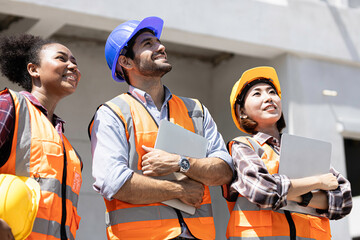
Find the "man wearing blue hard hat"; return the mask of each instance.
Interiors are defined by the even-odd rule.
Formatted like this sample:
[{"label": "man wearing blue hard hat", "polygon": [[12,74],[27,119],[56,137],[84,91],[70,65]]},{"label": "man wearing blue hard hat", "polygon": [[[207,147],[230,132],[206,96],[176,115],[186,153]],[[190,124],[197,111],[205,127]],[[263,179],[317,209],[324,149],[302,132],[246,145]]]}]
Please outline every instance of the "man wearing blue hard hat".
[{"label": "man wearing blue hard hat", "polygon": [[[215,239],[215,229],[212,215],[211,200],[208,186],[227,184],[231,181],[233,173],[232,161],[227,151],[222,138],[208,110],[198,100],[176,96],[163,84],[161,78],[173,68],[168,61],[164,45],[159,41],[163,26],[163,20],[157,17],[148,17],[141,21],[131,20],[120,25],[112,31],[107,40],[105,48],[106,60],[115,81],[121,82],[126,81],[129,85],[129,91],[114,98],[102,105],[97,111],[89,127],[93,158],[93,177],[95,178],[94,189],[103,196],[106,206],[107,239]],[[206,158],[198,159],[165,152],[154,148],[160,120],[167,120],[205,137],[209,141]],[[196,208],[194,214],[187,213],[161,203],[172,199],[178,199],[182,202]],[[168,175],[175,172],[181,172],[188,177],[180,180],[167,180],[152,177]]]}]

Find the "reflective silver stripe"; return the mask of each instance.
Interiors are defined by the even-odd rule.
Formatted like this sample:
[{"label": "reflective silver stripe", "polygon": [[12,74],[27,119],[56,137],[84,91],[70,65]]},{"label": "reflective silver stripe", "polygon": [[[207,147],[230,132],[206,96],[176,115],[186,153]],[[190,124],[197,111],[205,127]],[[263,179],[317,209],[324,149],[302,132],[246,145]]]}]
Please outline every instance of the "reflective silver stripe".
[{"label": "reflective silver stripe", "polygon": [[195,133],[199,134],[199,135],[203,136],[203,112],[202,106],[199,106],[200,102],[197,105],[197,100],[192,99],[183,97],[179,97],[184,103],[186,107],[188,110],[189,117],[191,118],[194,126]]},{"label": "reflective silver stripe", "polygon": [[[61,236],[60,235],[61,224],[55,221],[51,221],[44,219],[40,218],[36,218],[34,222],[34,225],[32,231],[38,233],[54,236],[56,238],[60,239]],[[71,232],[69,226],[65,226],[66,233],[68,238],[72,239],[70,240],[75,240],[75,238]]]},{"label": "reflective silver stripe", "polygon": [[[41,189],[41,191],[44,191],[51,192],[57,195],[61,198],[61,184],[59,180],[52,178],[39,178],[38,181],[40,185]],[[66,186],[66,192],[67,190],[66,197],[67,199],[71,201],[73,206],[76,207],[77,207],[78,199],[78,194],[77,194],[74,192],[72,190],[70,186]]]},{"label": "reflective silver stripe", "polygon": [[[171,208],[167,206],[149,206],[139,207],[120,209],[107,213],[105,217],[107,226],[113,226],[118,224],[131,222],[146,221],[166,219],[178,219],[176,212]],[[196,211],[194,215],[190,215],[182,212],[184,218],[212,217],[212,212],[210,204],[203,204],[201,208]]]},{"label": "reflective silver stripe", "polygon": [[123,223],[143,221],[148,221],[162,219],[178,219],[176,212],[172,208],[164,206],[146,206],[142,207],[139,207],[120,209],[107,213],[106,220],[110,221],[105,223],[107,226],[111,226]]},{"label": "reflective silver stripe", "polygon": [[246,137],[246,138],[252,146],[254,149],[254,150],[260,158],[261,158],[263,154],[265,151],[260,145],[258,142],[249,137]]},{"label": "reflective silver stripe", "polygon": [[[269,236],[267,237],[231,237],[227,239],[229,240],[288,240],[289,238],[289,236]],[[305,238],[297,236],[296,235],[296,240],[316,240],[312,238]]]},{"label": "reflective silver stripe", "polygon": [[19,106],[18,123],[17,142],[16,151],[16,175],[30,177],[30,158],[31,136],[31,132],[30,117],[26,99],[23,95],[17,92],[13,92],[17,98],[19,102]]},{"label": "reflective silver stripe", "polygon": [[122,98],[127,96],[125,95],[121,95],[117,97],[116,97],[109,101],[111,102],[117,106],[118,106],[120,110],[123,115],[127,125],[127,129],[126,129],[129,135],[128,146],[129,144],[129,167],[134,171],[140,174],[142,174],[142,170],[138,170],[138,160],[139,156],[136,150],[135,139],[134,129],[133,124],[131,112],[129,104]]},{"label": "reflective silver stripe", "polygon": [[241,197],[239,196],[236,201],[236,203],[233,209],[235,211],[256,211],[265,210],[269,210],[280,213],[284,214],[284,212],[283,210],[279,210],[275,211],[270,208],[260,208],[255,204],[251,203],[249,200],[244,197]]},{"label": "reflective silver stripe", "polygon": [[192,218],[209,217],[213,217],[211,204],[203,204],[198,210],[197,208],[194,215],[191,215],[184,212],[181,212],[184,219],[185,218]]},{"label": "reflective silver stripe", "polygon": [[266,208],[260,209],[257,205],[252,203],[247,199],[245,197],[241,197],[239,196],[236,201],[236,203],[233,209],[235,211],[254,211],[267,210],[271,210],[271,208]]}]

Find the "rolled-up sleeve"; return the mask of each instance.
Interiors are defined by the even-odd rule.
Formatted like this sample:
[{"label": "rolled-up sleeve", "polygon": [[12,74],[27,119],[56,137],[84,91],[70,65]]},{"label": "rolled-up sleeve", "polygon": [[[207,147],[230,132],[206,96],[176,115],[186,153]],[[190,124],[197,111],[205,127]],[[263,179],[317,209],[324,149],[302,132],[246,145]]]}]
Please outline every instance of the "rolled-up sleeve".
[{"label": "rolled-up sleeve", "polygon": [[329,170],[335,175],[339,184],[338,188],[334,190],[328,191],[327,190],[328,202],[329,206],[327,211],[326,212],[320,211],[323,215],[324,216],[332,220],[335,220],[340,219],[349,214],[352,208],[352,201],[351,186],[349,181],[333,168]]},{"label": "rolled-up sleeve", "polygon": [[283,175],[273,174],[272,176],[268,171],[264,163],[251,147],[243,143],[235,142],[232,146],[232,155],[237,176],[235,180],[231,185],[230,192],[235,192],[232,190],[236,190],[240,194],[245,197],[251,202],[262,208],[271,208],[275,210],[287,205],[287,196],[290,185],[290,179]]},{"label": "rolled-up sleeve", "polygon": [[124,126],[120,119],[106,106],[100,107],[95,116],[91,136],[91,148],[93,159],[92,174],[95,180],[93,186],[94,190],[100,193],[106,199],[111,200],[115,193],[117,193],[126,181],[132,176],[133,172],[128,166],[128,144]]},{"label": "rolled-up sleeve", "polygon": [[205,106],[203,106],[204,110],[204,136],[209,142],[208,141],[207,157],[214,157],[219,158],[223,160],[231,167],[232,171],[234,171],[234,168],[232,159],[226,148],[222,135],[218,132],[217,126],[215,122],[211,116],[208,110]]}]

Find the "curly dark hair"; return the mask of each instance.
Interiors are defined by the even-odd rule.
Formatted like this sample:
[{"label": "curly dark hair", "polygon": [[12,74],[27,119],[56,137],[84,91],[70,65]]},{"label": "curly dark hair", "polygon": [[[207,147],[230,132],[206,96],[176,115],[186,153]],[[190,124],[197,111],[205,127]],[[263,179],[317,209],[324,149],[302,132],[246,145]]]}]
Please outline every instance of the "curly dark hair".
[{"label": "curly dark hair", "polygon": [[2,75],[8,78],[11,82],[16,83],[27,91],[31,92],[32,88],[32,79],[30,75],[27,70],[28,63],[32,63],[40,66],[40,62],[39,53],[43,46],[48,44],[55,43],[53,40],[46,39],[28,34],[22,34],[18,35],[4,37],[0,38],[0,68]]}]

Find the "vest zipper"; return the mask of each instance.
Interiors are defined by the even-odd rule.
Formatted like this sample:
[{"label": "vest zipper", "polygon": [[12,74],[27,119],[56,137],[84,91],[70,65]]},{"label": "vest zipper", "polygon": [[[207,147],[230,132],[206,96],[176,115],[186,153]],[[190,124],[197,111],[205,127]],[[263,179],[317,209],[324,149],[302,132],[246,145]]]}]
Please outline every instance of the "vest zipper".
[{"label": "vest zipper", "polygon": [[178,219],[181,229],[181,233],[183,233],[183,228],[186,228],[192,237],[194,237],[194,239],[197,239],[191,232],[189,228],[185,222],[181,213],[180,210],[173,208],[175,211],[178,217]]},{"label": "vest zipper", "polygon": [[67,161],[66,152],[64,144],[63,143],[64,153],[64,163],[62,181],[61,187],[62,205],[62,213],[60,234],[61,236],[61,240],[67,240],[66,227],[66,188],[67,170]]}]

